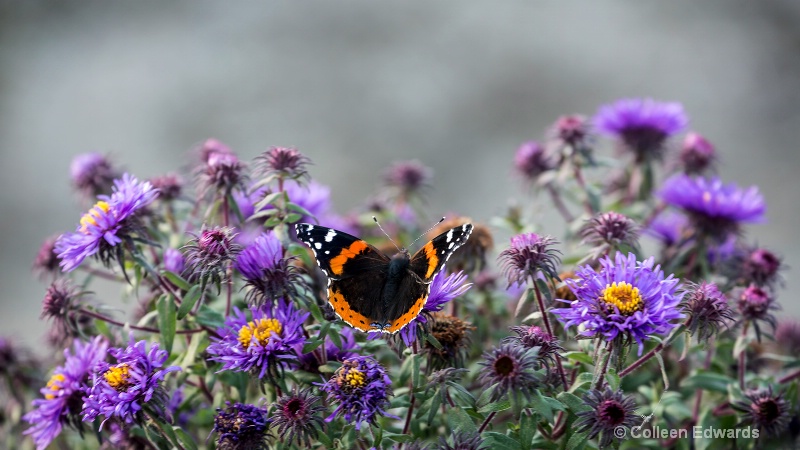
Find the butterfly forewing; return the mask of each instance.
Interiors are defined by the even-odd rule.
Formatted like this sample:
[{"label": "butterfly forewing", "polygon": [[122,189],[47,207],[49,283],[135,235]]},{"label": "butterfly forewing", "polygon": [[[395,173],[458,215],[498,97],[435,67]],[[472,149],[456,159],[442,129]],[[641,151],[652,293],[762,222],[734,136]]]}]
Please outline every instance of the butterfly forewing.
[{"label": "butterfly forewing", "polygon": [[462,246],[468,239],[474,227],[468,223],[461,226],[453,228],[437,236],[430,241],[418,251],[414,255],[411,259],[410,270],[420,278],[425,283],[430,283],[433,277],[443,266],[455,250]]},{"label": "butterfly forewing", "polygon": [[300,223],[295,226],[298,239],[308,245],[314,253],[317,263],[329,279],[334,280],[351,277],[356,277],[366,272],[381,271],[390,259],[367,242],[344,232],[325,227],[304,223]]}]

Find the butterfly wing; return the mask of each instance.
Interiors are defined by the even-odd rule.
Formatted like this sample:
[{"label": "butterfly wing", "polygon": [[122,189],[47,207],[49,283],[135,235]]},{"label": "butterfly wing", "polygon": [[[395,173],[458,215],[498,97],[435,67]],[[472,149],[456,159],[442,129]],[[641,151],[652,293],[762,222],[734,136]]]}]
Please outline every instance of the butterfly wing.
[{"label": "butterfly wing", "polygon": [[395,333],[403,328],[421,313],[427,301],[433,276],[441,269],[452,253],[466,242],[470,235],[473,228],[471,224],[464,224],[439,235],[430,241],[411,257],[408,273],[400,283],[395,302],[387,306],[386,316],[391,319],[385,331],[391,333]]},{"label": "butterfly wing", "polygon": [[353,327],[363,331],[372,331],[375,318],[382,316],[380,301],[381,292],[386,282],[389,258],[370,244],[352,235],[333,229],[300,222],[295,227],[298,239],[310,247],[314,254],[317,263],[328,279],[328,300],[338,317]]}]

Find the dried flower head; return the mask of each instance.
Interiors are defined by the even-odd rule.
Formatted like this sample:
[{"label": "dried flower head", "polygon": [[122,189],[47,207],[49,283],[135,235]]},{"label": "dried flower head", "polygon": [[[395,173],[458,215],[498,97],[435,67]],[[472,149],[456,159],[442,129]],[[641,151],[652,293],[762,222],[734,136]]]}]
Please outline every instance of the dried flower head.
[{"label": "dried flower head", "polygon": [[[430,284],[430,290],[426,301],[420,314],[409,322],[409,324],[402,329],[399,334],[405,345],[410,346],[417,338],[417,326],[426,327],[430,313],[441,311],[445,304],[460,296],[470,289],[472,284],[467,282],[467,275],[462,272],[446,275],[445,268],[442,268],[433,278]],[[369,333],[374,337],[379,337],[382,333]]]},{"label": "dried flower head", "polygon": [[788,401],[784,399],[782,393],[774,394],[771,386],[766,389],[754,390],[750,390],[745,393],[746,400],[734,402],[732,406],[736,410],[742,413],[742,421],[736,426],[750,425],[755,427],[768,436],[775,437],[780,435],[785,432],[789,424],[790,419],[789,415],[791,407]]},{"label": "dried flower head", "polygon": [[431,169],[425,166],[419,161],[414,160],[406,161],[396,162],[385,171],[384,175],[384,179],[387,185],[398,190],[401,196],[406,197],[410,195],[418,193],[425,188],[429,186],[433,173]]},{"label": "dried flower head", "polygon": [[654,257],[639,263],[633,253],[626,255],[618,252],[614,258],[605,257],[599,261],[601,266],[599,271],[588,265],[580,267],[576,272],[576,278],[564,281],[579,299],[572,301],[558,299],[571,307],[551,310],[566,327],[581,326],[581,335],[595,337],[603,336],[608,342],[619,338],[634,339],[638,344],[640,356],[643,349],[643,341],[656,334],[666,334],[677,325],[676,320],[683,317],[678,308],[684,293],[677,291],[679,280],[670,275],[665,278],[664,272],[654,262]]},{"label": "dried flower head", "polygon": [[61,271],[59,267],[60,260],[55,250],[55,246],[58,236],[51,236],[44,241],[38,251],[31,269],[41,277],[44,277],[48,275],[54,276],[60,273]]},{"label": "dried flower head", "polygon": [[311,394],[310,389],[299,390],[295,388],[292,392],[280,397],[274,405],[271,416],[272,423],[278,428],[278,433],[282,442],[290,445],[296,440],[299,446],[310,448],[312,440],[316,438],[324,423],[319,414],[326,408],[318,404],[320,397]]},{"label": "dried flower head", "polygon": [[716,160],[716,154],[714,146],[700,134],[694,132],[690,132],[685,136],[679,157],[681,165],[685,173],[690,174],[700,174],[713,167]]},{"label": "dried flower head", "polygon": [[63,272],[70,272],[80,265],[85,258],[96,255],[107,266],[113,258],[119,259],[122,254],[122,247],[117,246],[124,241],[131,247],[133,246],[132,236],[145,233],[137,220],[137,212],[154,200],[158,193],[149,182],[140,182],[134,177],[126,173],[118,180],[114,180],[114,191],[110,197],[102,195],[97,198],[101,199],[81,218],[79,226],[75,232],[61,235],[55,245]]},{"label": "dried flower head", "polygon": [[71,162],[70,171],[73,185],[81,194],[90,199],[102,194],[110,194],[114,180],[120,176],[119,170],[113,165],[108,157],[96,152],[90,152],[76,155]]},{"label": "dried flower head", "polygon": [[60,434],[64,424],[79,430],[83,429],[80,415],[86,395],[89,389],[89,377],[93,368],[106,357],[107,343],[103,337],[97,336],[89,342],[84,344],[79,339],[74,340],[72,353],[69,349],[64,351],[65,359],[64,364],[56,368],[52,376],[45,387],[40,390],[44,397],[33,401],[33,409],[22,418],[32,425],[23,433],[31,436],[38,450],[43,450]]},{"label": "dried flower head", "polygon": [[107,352],[116,360],[113,364],[103,361],[99,362],[94,368],[92,376],[92,387],[88,390],[83,407],[83,421],[92,421],[99,416],[104,416],[103,424],[114,417],[128,424],[142,421],[142,409],[147,403],[159,414],[166,414],[167,395],[160,384],[168,373],[181,370],[178,366],[163,367],[168,357],[168,352],[160,349],[158,343],[151,343],[148,351],[146,340],[135,342],[131,339],[130,344],[125,348],[112,348]]},{"label": "dried flower head", "polygon": [[517,335],[504,338],[502,342],[506,342],[518,345],[528,349],[537,349],[536,354],[536,358],[538,363],[549,369],[551,365],[555,365],[558,358],[560,358],[559,352],[563,352],[564,348],[560,345],[560,341],[556,337],[551,335],[541,328],[537,326],[514,326],[509,328]]},{"label": "dried flower head", "polygon": [[159,192],[158,199],[167,202],[175,200],[181,196],[184,184],[185,184],[183,178],[179,175],[175,173],[170,173],[152,178],[150,182]]},{"label": "dried flower head", "polygon": [[290,147],[281,147],[273,146],[256,158],[261,170],[265,176],[275,176],[284,179],[293,179],[302,182],[308,177],[306,166],[311,163],[310,159],[299,152],[296,148]]},{"label": "dried flower head", "polygon": [[391,381],[386,371],[380,363],[368,356],[358,356],[345,360],[342,365],[326,383],[320,388],[329,394],[329,399],[338,405],[333,412],[325,421],[330,423],[337,415],[343,417],[345,421],[355,426],[356,430],[360,430],[362,421],[374,426],[377,416],[381,415],[393,417],[385,411],[389,406],[389,398],[392,394]]},{"label": "dried flower head", "polygon": [[599,436],[599,448],[607,448],[615,441],[619,441],[620,437],[615,432],[620,426],[629,429],[639,424],[639,416],[635,414],[636,405],[632,396],[625,396],[621,390],[614,392],[608,387],[603,391],[593,389],[587,392],[583,398],[584,404],[590,409],[577,413],[578,419],[575,424],[576,432],[581,433],[588,432],[589,440]]},{"label": "dried flower head", "polygon": [[561,299],[572,302],[571,301],[577,300],[577,297],[566,282],[568,280],[576,278],[576,274],[571,271],[559,273],[559,278],[561,281],[556,285],[555,298]]},{"label": "dried flower head", "polygon": [[656,101],[652,99],[622,99],[614,103],[602,106],[594,118],[594,126],[601,133],[619,138],[626,148],[633,153],[637,162],[661,160],[664,152],[664,145],[668,138],[682,131],[688,125],[688,119],[681,104],[672,102],[665,103]]},{"label": "dried flower head", "polygon": [[677,174],[665,181],[659,194],[664,201],[669,204],[684,210],[701,236],[713,238],[716,242],[723,242],[730,234],[738,232],[741,223],[754,223],[762,221],[766,208],[763,198],[755,185],[745,190],[733,184],[724,185],[719,178],[693,178],[684,174]]},{"label": "dried flower head", "polygon": [[552,156],[545,148],[545,147],[534,141],[529,141],[522,144],[518,149],[514,158],[514,168],[518,174],[522,176],[527,182],[535,182],[542,174],[555,168],[556,164]]},{"label": "dried flower head", "polygon": [[689,284],[685,289],[683,309],[688,317],[687,328],[690,334],[696,337],[699,342],[704,342],[717,335],[723,326],[727,328],[734,322],[734,313],[725,296],[714,283],[702,282],[698,284]]},{"label": "dried flower head", "polygon": [[219,450],[265,450],[269,448],[267,441],[269,427],[271,422],[268,418],[268,410],[253,405],[238,403],[232,404],[228,403],[225,409],[218,408],[214,421],[214,427],[212,431],[218,433],[216,445]]},{"label": "dried flower head", "polygon": [[479,363],[483,368],[480,373],[479,381],[486,389],[492,389],[491,400],[495,402],[507,394],[511,396],[524,396],[527,400],[539,385],[540,378],[535,372],[537,363],[536,351],[524,347],[515,343],[506,342],[483,354],[483,360]]},{"label": "dried flower head", "polygon": [[559,251],[551,247],[558,242],[550,236],[540,236],[534,233],[526,233],[511,237],[511,246],[500,253],[498,260],[502,267],[503,274],[508,280],[508,285],[517,284],[521,285],[536,278],[539,272],[550,278],[557,278],[556,266],[560,263]]},{"label": "dried flower head", "polygon": [[227,318],[224,326],[216,331],[220,338],[213,338],[207,350],[212,360],[223,364],[222,370],[229,370],[241,372],[248,372],[259,378],[276,378],[285,368],[297,366],[298,362],[295,347],[305,345],[303,323],[310,314],[306,312],[299,312],[291,302],[278,300],[275,307],[262,307],[251,310],[252,319],[248,320],[246,313],[235,308],[233,314]]},{"label": "dried flower head", "polygon": [[192,281],[202,280],[203,282],[220,283],[226,278],[227,263],[235,259],[237,254],[241,251],[241,247],[234,242],[233,229],[226,227],[218,227],[208,228],[204,226],[199,235],[192,233],[193,239],[182,248],[186,261],[186,266],[183,273]]},{"label": "dried flower head", "polygon": [[638,244],[639,233],[640,229],[634,220],[620,213],[612,211],[597,214],[588,221],[581,227],[580,232],[583,243],[595,247],[595,252],[598,256],[609,249],[632,248],[636,248]]},{"label": "dried flower head", "polygon": [[436,312],[431,315],[431,320],[428,325],[429,333],[440,343],[440,349],[426,341],[422,351],[428,354],[428,370],[437,370],[449,367],[463,367],[466,348],[469,344],[469,331],[474,328],[468,323],[454,316],[443,312]]},{"label": "dried flower head", "polygon": [[259,306],[265,303],[271,304],[280,298],[299,298],[301,294],[307,287],[303,278],[297,268],[292,263],[294,257],[284,257],[284,252],[280,241],[270,230],[263,233],[257,238],[238,255],[235,266],[243,276],[251,288],[247,294],[246,299],[250,305]]}]

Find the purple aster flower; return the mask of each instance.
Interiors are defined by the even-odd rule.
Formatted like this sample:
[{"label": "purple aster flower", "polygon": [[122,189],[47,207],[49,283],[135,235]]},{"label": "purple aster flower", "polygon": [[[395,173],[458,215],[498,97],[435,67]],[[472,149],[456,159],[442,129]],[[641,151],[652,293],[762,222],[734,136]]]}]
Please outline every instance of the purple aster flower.
[{"label": "purple aster flower", "polygon": [[166,271],[172,272],[179,275],[183,273],[185,269],[185,262],[183,254],[179,250],[172,248],[168,248],[164,251],[163,258],[163,266]]},{"label": "purple aster flower", "polygon": [[108,194],[111,190],[114,180],[120,176],[119,171],[114,167],[109,158],[97,152],[90,152],[75,156],[71,162],[70,171],[72,182],[76,189],[88,198],[93,198],[102,194]]},{"label": "purple aster flower", "polygon": [[760,286],[770,286],[780,281],[779,272],[781,268],[781,259],[774,253],[769,250],[762,248],[754,248],[744,255],[740,264],[740,269],[739,278],[746,283],[752,282]]},{"label": "purple aster flower", "polygon": [[756,390],[750,390],[745,393],[746,400],[742,400],[732,403],[734,409],[742,413],[742,421],[736,426],[750,425],[757,428],[766,435],[772,437],[780,436],[789,427],[791,406],[789,402],[784,398],[782,393],[774,394],[771,386],[766,389]]},{"label": "purple aster flower", "polygon": [[105,358],[108,343],[102,337],[98,336],[86,344],[76,339],[73,345],[74,351],[64,350],[65,360],[63,365],[56,368],[51,378],[45,387],[40,390],[44,398],[33,400],[34,409],[26,414],[23,419],[32,425],[23,433],[31,435],[38,450],[46,448],[61,432],[63,425],[67,425],[81,429],[80,414],[84,399],[87,394],[89,376],[95,366]]},{"label": "purple aster flower", "polygon": [[641,162],[661,159],[665,142],[669,137],[678,133],[685,129],[688,123],[688,119],[681,104],[673,102],[664,103],[649,99],[622,99],[614,103],[602,106],[594,117],[594,126],[601,133],[618,137],[635,155],[637,162]]},{"label": "purple aster flower", "polygon": [[144,233],[136,222],[136,213],[154,200],[158,193],[149,182],[140,182],[133,176],[126,173],[118,180],[114,180],[114,191],[110,197],[102,195],[97,198],[101,199],[80,219],[80,224],[75,232],[62,235],[54,245],[63,271],[70,272],[83,262],[86,257],[97,255],[104,263],[108,264],[115,250],[121,255],[121,250],[114,248],[124,240],[129,240],[132,234]]},{"label": "purple aster flower", "polygon": [[298,298],[307,287],[303,278],[296,267],[292,263],[293,257],[285,258],[283,249],[280,241],[272,231],[263,233],[237,256],[235,267],[243,276],[251,288],[245,297],[249,304],[258,306],[266,303],[270,304],[280,298]]},{"label": "purple aster flower", "polygon": [[564,280],[578,299],[573,301],[558,300],[570,304],[570,308],[552,309],[565,327],[583,326],[582,336],[602,336],[609,341],[622,337],[632,338],[638,343],[640,356],[643,349],[643,341],[656,334],[666,334],[676,326],[675,320],[683,317],[678,308],[684,294],[677,291],[679,280],[670,275],[666,279],[659,265],[654,266],[654,257],[639,263],[633,253],[626,255],[617,252],[614,259],[607,257],[600,260],[601,268],[597,272],[590,266],[581,266],[576,272],[576,278]]},{"label": "purple aster flower", "polygon": [[507,394],[518,398],[522,394],[527,400],[539,385],[540,378],[535,372],[537,368],[536,351],[524,347],[514,342],[507,342],[484,353],[483,361],[478,363],[483,367],[480,373],[479,382],[487,389],[491,389],[491,400],[495,402]]},{"label": "purple aster flower", "polygon": [[680,162],[685,173],[690,174],[700,174],[712,167],[716,160],[716,154],[714,146],[702,136],[694,132],[689,132],[684,139],[680,154]]},{"label": "purple aster flower", "polygon": [[296,440],[297,444],[307,448],[311,448],[311,443],[317,436],[324,424],[323,420],[318,414],[326,408],[318,404],[320,397],[311,394],[310,389],[299,390],[295,387],[291,393],[281,396],[275,404],[271,418],[274,424],[278,429],[278,433],[283,443],[291,445]]},{"label": "purple aster flower", "polygon": [[527,280],[536,278],[538,273],[541,272],[551,278],[557,278],[556,266],[560,263],[559,251],[550,247],[558,242],[550,236],[540,236],[534,233],[526,233],[511,237],[511,246],[500,253],[498,260],[502,267],[503,275],[508,279],[509,287],[513,284],[524,284]]},{"label": "purple aster flower", "polygon": [[43,278],[48,274],[55,276],[61,272],[59,266],[60,260],[55,250],[55,246],[58,236],[51,236],[44,241],[38,251],[33,264],[32,268],[34,272]]},{"label": "purple aster flower", "polygon": [[591,126],[587,118],[581,115],[566,115],[558,118],[551,128],[549,133],[563,146],[568,146],[578,150],[587,149],[591,147],[592,134],[591,136]]},{"label": "purple aster flower", "polygon": [[394,162],[384,173],[384,179],[387,185],[398,190],[402,198],[419,192],[429,185],[434,172],[418,160]]},{"label": "purple aster flower", "polygon": [[[312,180],[306,185],[301,185],[294,181],[288,181],[284,184],[284,188],[291,202],[301,207],[307,211],[315,218],[319,218],[325,215],[330,209],[330,188],[317,182]],[[304,216],[298,221],[305,222],[312,220],[311,217]]]},{"label": "purple aster flower", "polygon": [[227,408],[223,409],[218,408],[214,421],[214,427],[212,431],[218,433],[217,446],[218,450],[265,450],[269,448],[266,441],[271,421],[268,417],[268,410],[252,405],[239,403],[232,404],[227,403]]},{"label": "purple aster flower", "polygon": [[537,142],[533,141],[529,141],[522,144],[518,149],[515,155],[514,162],[514,168],[523,178],[529,182],[534,182],[542,174],[555,168],[555,162],[545,148]]},{"label": "purple aster flower", "polygon": [[794,356],[800,354],[800,321],[793,319],[784,319],[777,324],[774,336],[774,340],[778,348],[782,349],[784,354]]},{"label": "purple aster flower", "polygon": [[297,365],[297,357],[293,347],[304,344],[303,323],[310,314],[306,312],[298,312],[291,302],[279,300],[274,308],[263,307],[251,310],[252,319],[248,320],[246,313],[237,309],[228,318],[222,328],[217,330],[219,338],[213,338],[207,350],[212,360],[223,364],[221,371],[228,370],[248,372],[259,378],[278,376],[280,370]]},{"label": "purple aster flower", "polygon": [[684,174],[677,174],[665,181],[659,195],[666,203],[682,209],[687,213],[700,234],[706,236],[714,237],[717,241],[721,241],[737,231],[741,223],[753,223],[762,221],[766,208],[763,198],[755,186],[742,190],[734,184],[724,185],[719,178],[694,178]]},{"label": "purple aster flower", "polygon": [[261,155],[257,159],[261,167],[262,172],[267,176],[276,176],[282,179],[293,179],[302,182],[308,177],[306,166],[311,163],[310,159],[299,152],[296,148],[290,147],[276,147],[271,147]]},{"label": "purple aster flower", "polygon": [[592,256],[596,258],[612,249],[619,249],[622,247],[633,248],[637,248],[640,228],[636,222],[630,218],[622,214],[612,211],[597,214],[584,224],[581,228],[579,232],[582,237],[582,243],[593,246]]},{"label": "purple aster flower", "polygon": [[214,138],[210,138],[197,147],[196,151],[202,162],[207,163],[212,155],[218,153],[227,154],[231,154],[233,153],[229,146]]},{"label": "purple aster flower", "polygon": [[625,396],[621,390],[615,392],[607,387],[604,391],[594,390],[588,391],[583,398],[584,404],[589,408],[585,411],[577,413],[578,418],[574,426],[578,433],[588,432],[589,440],[599,436],[599,448],[608,448],[615,440],[619,441],[618,426],[630,429],[638,424],[640,416],[635,413],[636,405],[632,396]]},{"label": "purple aster flower", "polygon": [[[353,328],[347,327],[339,330],[339,339],[341,346],[339,346],[330,338],[330,334],[326,335],[325,344],[319,349],[325,352],[325,361],[338,361],[340,362],[358,355],[359,346],[356,342]],[[318,360],[317,353],[313,352],[302,354],[302,345],[299,345],[294,347],[299,359],[300,365],[299,369],[312,373],[319,373],[319,369],[321,362]]]},{"label": "purple aster flower", "polygon": [[134,342],[132,338],[127,348],[111,348],[108,352],[116,361],[113,365],[101,360],[95,367],[93,374],[93,384],[83,404],[83,421],[93,421],[99,416],[104,416],[103,424],[113,417],[128,424],[141,419],[142,410],[146,403],[158,414],[166,414],[167,396],[160,384],[168,373],[181,370],[177,365],[163,368],[168,356],[168,352],[160,349],[158,343],[151,343],[149,351],[145,340]]},{"label": "purple aster flower", "polygon": [[549,369],[552,363],[553,366],[560,357],[559,351],[563,353],[564,349],[560,344],[559,340],[538,326],[514,326],[510,328],[516,335],[507,337],[502,340],[503,343],[514,343],[528,349],[537,348],[536,358],[539,363]]},{"label": "purple aster flower", "polygon": [[240,161],[238,157],[226,147],[221,147],[227,150],[213,150],[214,146],[208,151],[203,153],[204,163],[196,171],[199,179],[201,196],[212,190],[228,195],[235,190],[243,190],[247,179],[245,172],[246,166],[244,162]]},{"label": "purple aster flower", "polygon": [[337,415],[343,417],[345,421],[355,425],[356,430],[360,430],[362,421],[374,425],[377,416],[382,415],[395,418],[385,411],[389,406],[389,398],[392,394],[391,381],[385,369],[373,358],[366,356],[357,356],[344,361],[342,366],[337,370],[331,379],[321,386],[321,389],[329,394],[329,399],[338,404],[336,409],[325,421],[330,423]]},{"label": "purple aster flower", "polygon": [[721,327],[729,327],[734,321],[733,312],[726,297],[722,294],[714,283],[702,282],[698,284],[690,284],[685,292],[683,308],[688,317],[687,328],[690,334],[697,337],[698,342],[704,342],[717,335]]},{"label": "purple aster flower", "polygon": [[769,324],[774,329],[776,325],[776,321],[772,311],[778,309],[778,307],[773,296],[766,290],[754,284],[752,284],[746,288],[737,291],[738,297],[737,305],[742,318],[753,324],[759,343],[761,339],[759,321],[763,321]]},{"label": "purple aster flower", "polygon": [[651,222],[645,232],[647,234],[659,240],[663,245],[668,247],[680,243],[684,234],[689,228],[689,220],[685,215],[672,211],[665,211],[658,214]]},{"label": "purple aster flower", "polygon": [[182,248],[185,252],[186,264],[184,274],[192,281],[202,280],[204,284],[208,282],[215,283],[221,283],[227,276],[227,267],[228,261],[232,261],[241,250],[241,246],[234,242],[233,229],[226,227],[216,227],[208,229],[204,226],[199,235],[191,234],[195,238]]},{"label": "purple aster flower", "polygon": [[[430,285],[430,291],[426,302],[420,314],[405,327],[399,333],[403,341],[407,346],[411,346],[417,337],[417,324],[424,326],[427,324],[427,315],[433,312],[441,311],[446,303],[465,293],[473,285],[467,282],[467,275],[462,272],[446,275],[444,267],[434,277]],[[372,335],[380,336],[381,333],[368,333]]]},{"label": "purple aster flower", "polygon": [[40,318],[47,318],[53,320],[53,328],[58,329],[62,336],[77,334],[82,316],[77,312],[81,306],[80,299],[84,293],[79,291],[68,279],[60,279],[53,282],[47,289],[42,305],[42,312]]},{"label": "purple aster flower", "polygon": [[167,174],[155,177],[150,180],[151,184],[159,191],[159,200],[166,201],[173,201],[181,196],[184,183],[184,181],[181,176],[175,173],[169,173]]}]

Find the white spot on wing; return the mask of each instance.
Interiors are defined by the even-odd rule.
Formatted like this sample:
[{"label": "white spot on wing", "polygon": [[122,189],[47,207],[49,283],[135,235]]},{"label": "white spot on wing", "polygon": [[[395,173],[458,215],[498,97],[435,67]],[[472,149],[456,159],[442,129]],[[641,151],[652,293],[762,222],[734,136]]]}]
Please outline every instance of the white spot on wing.
[{"label": "white spot on wing", "polygon": [[447,238],[446,242],[451,242],[453,238],[453,233],[454,229],[450,229],[447,234]]},{"label": "white spot on wing", "polygon": [[331,251],[327,250],[326,249],[325,254],[330,254],[330,252]]},{"label": "white spot on wing", "polygon": [[336,231],[332,229],[331,228],[325,236],[325,241],[327,242],[331,242],[336,235]]},{"label": "white spot on wing", "polygon": [[313,245],[318,249],[321,249],[322,248],[322,244],[318,242]]}]

